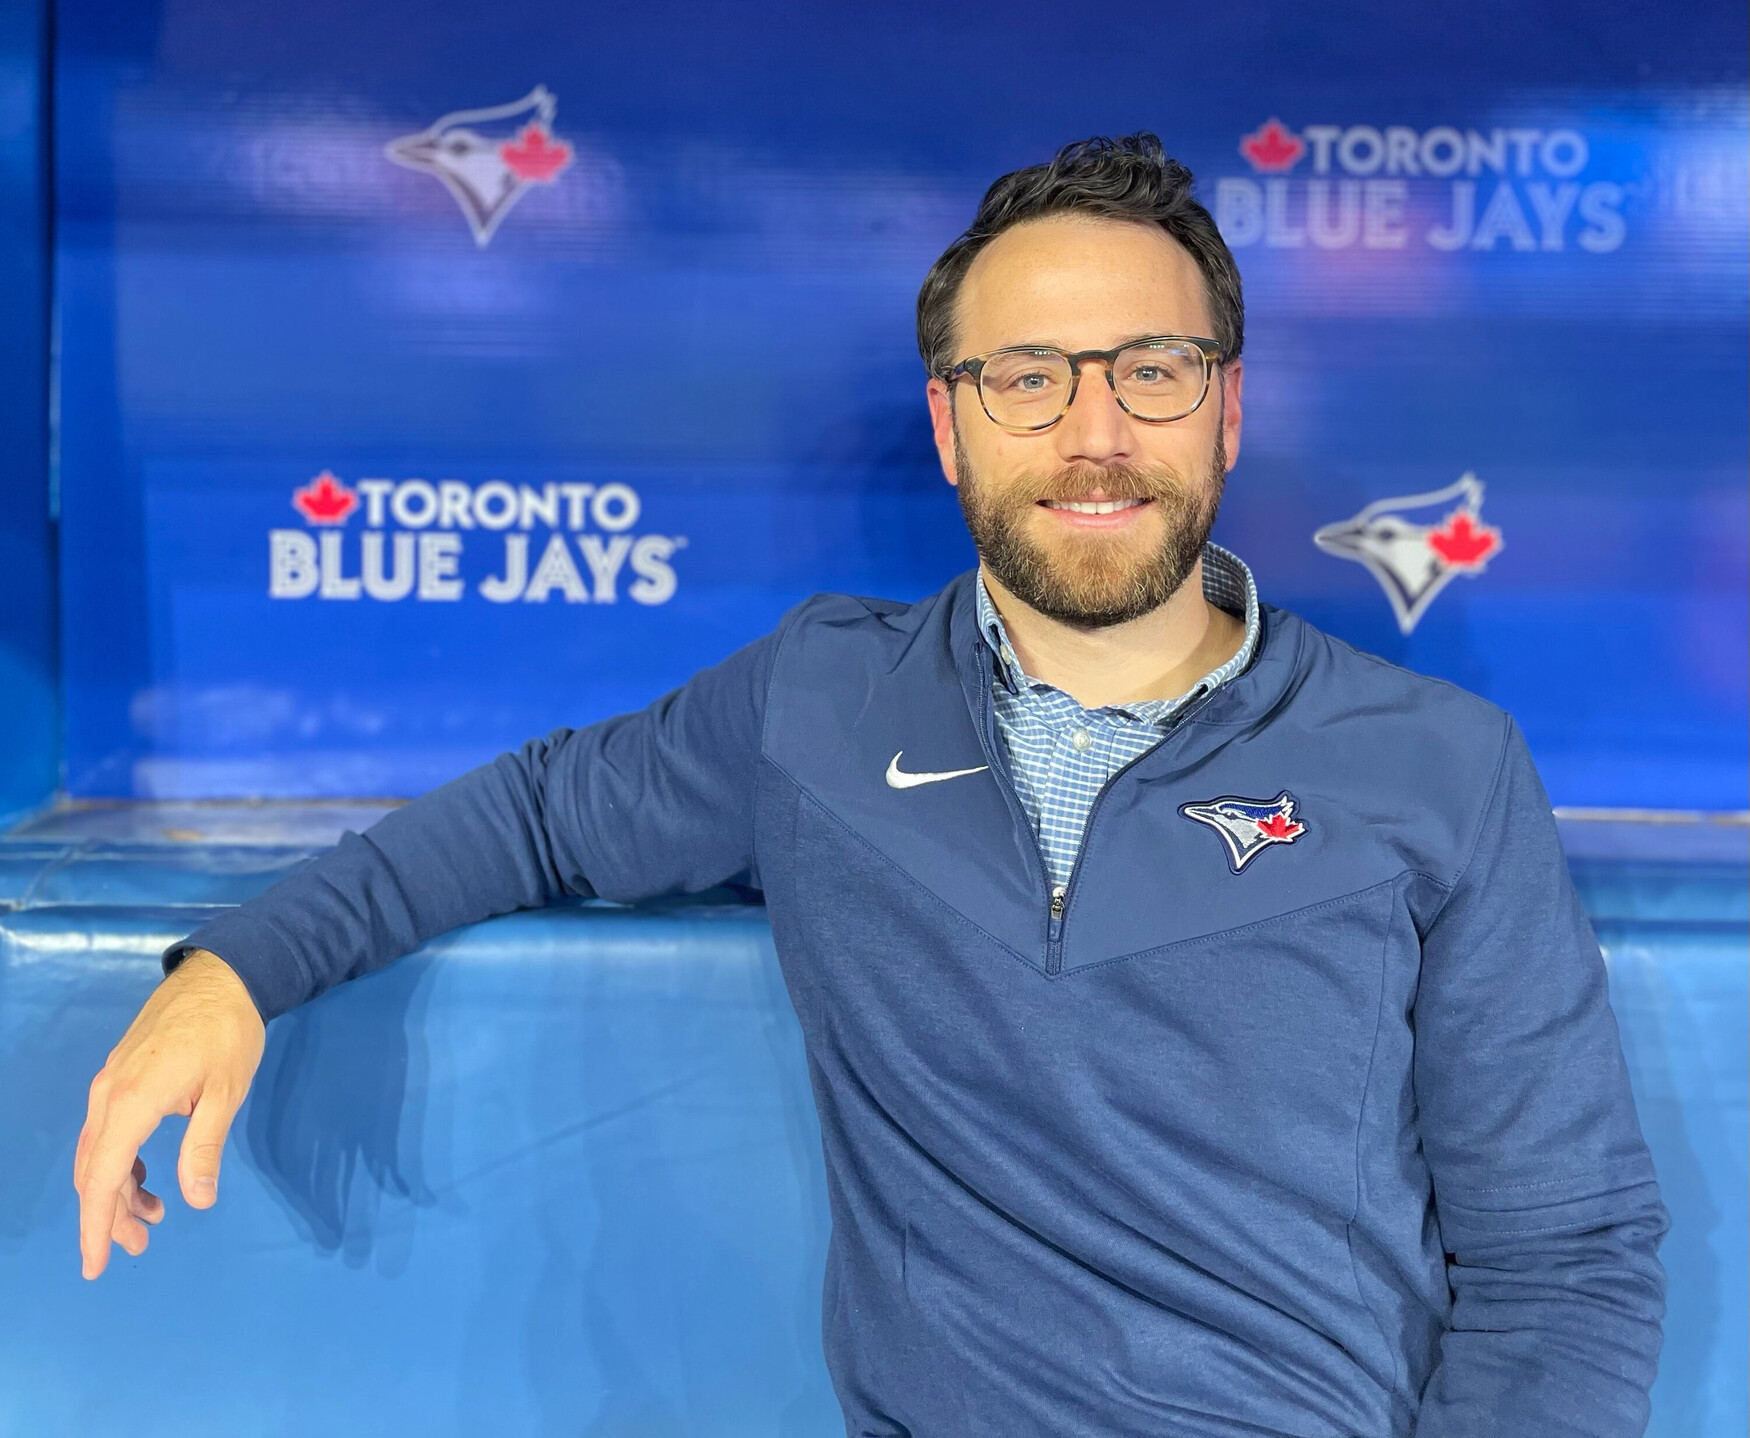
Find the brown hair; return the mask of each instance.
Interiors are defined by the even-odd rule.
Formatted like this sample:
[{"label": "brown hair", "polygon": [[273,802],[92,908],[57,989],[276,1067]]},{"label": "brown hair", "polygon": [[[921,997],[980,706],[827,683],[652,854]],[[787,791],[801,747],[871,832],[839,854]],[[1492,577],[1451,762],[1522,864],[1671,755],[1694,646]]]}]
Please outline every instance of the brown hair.
[{"label": "brown hair", "polygon": [[963,280],[977,254],[1002,232],[1020,223],[1052,215],[1075,214],[1158,225],[1188,250],[1201,272],[1214,331],[1224,362],[1239,358],[1243,342],[1244,314],[1241,280],[1233,256],[1207,209],[1192,195],[1193,178],[1187,167],[1167,156],[1158,137],[1147,131],[1116,139],[1096,137],[1064,146],[1050,162],[1005,174],[986,191],[970,227],[935,261],[920,290],[917,309],[918,349],[931,376],[944,377],[954,363],[955,327],[954,306]]}]

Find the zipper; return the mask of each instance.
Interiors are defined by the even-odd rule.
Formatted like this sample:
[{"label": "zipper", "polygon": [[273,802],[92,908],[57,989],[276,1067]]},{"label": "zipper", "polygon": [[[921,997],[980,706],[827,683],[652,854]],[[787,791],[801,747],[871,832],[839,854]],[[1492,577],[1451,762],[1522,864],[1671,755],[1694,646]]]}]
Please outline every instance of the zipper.
[{"label": "zipper", "polygon": [[1010,808],[1012,819],[1024,826],[1031,838],[1038,876],[1047,894],[1047,935],[1045,973],[1053,978],[1061,974],[1063,934],[1069,904],[1099,809],[1112,785],[1135,765],[1156,752],[1183,722],[1208,702],[1218,690],[1210,690],[1175,715],[1162,740],[1122,766],[1106,780],[1092,801],[1075,861],[1065,884],[1050,884],[1049,870],[1031,823],[1016,793],[1006,750],[997,740],[992,687],[995,681],[989,665],[981,662],[977,665],[983,714],[978,733],[992,772],[1000,777],[999,788]]},{"label": "zipper", "polygon": [[1056,976],[1061,970],[1061,932],[1066,905],[1067,885],[1061,884],[1051,887],[1048,909],[1049,916],[1046,961],[1046,971],[1049,976]]},{"label": "zipper", "polygon": [[1210,690],[1176,714],[1158,742],[1113,772],[1100,788],[1090,806],[1075,859],[1066,883],[1050,888],[1048,909],[1049,917],[1046,968],[1047,975],[1054,977],[1061,973],[1063,932],[1069,906],[1101,805],[1111,788],[1134,766],[1157,752],[1189,717],[1202,707],[1218,691]]},{"label": "zipper", "polygon": [[[1006,747],[1000,743],[996,731],[992,686],[995,682],[989,663],[979,662],[976,667],[979,673],[982,714],[978,734],[992,773],[999,778],[999,787],[1011,812],[1011,819],[1028,834],[1035,862],[1037,880],[1047,895],[1047,944],[1046,973],[1054,973],[1053,956],[1058,950],[1058,939],[1066,898],[1066,885],[1051,886],[1049,869],[1030,820],[1016,792]],[[978,659],[983,660],[983,642],[980,638]]]}]

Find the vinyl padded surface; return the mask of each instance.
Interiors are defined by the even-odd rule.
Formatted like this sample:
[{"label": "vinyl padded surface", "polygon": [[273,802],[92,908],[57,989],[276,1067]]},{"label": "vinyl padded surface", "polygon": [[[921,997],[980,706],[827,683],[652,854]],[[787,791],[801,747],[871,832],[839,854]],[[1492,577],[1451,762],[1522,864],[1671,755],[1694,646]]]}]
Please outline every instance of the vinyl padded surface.
[{"label": "vinyl padded surface", "polygon": [[[289,813],[248,825],[147,814],[48,817],[0,843],[0,1284],[0,1435],[534,1434],[808,1438],[843,1432],[819,1353],[819,1285],[828,1225],[818,1140],[801,1047],[760,908],[704,900],[634,909],[585,904],[514,915],[450,935],[273,1023],[256,1085],[234,1128],[215,1210],[196,1214],[173,1195],[181,1119],[168,1120],[144,1150],[152,1186],[170,1205],[142,1259],[116,1249],[99,1283],[79,1279],[71,1163],[89,1080],[159,977],[158,952],[219,905],[239,902],[327,841],[318,824]],[[1746,1429],[1746,884],[1733,847],[1604,842],[1591,830],[1570,845],[1575,875],[1605,947],[1624,1048],[1674,1226],[1662,1253],[1671,1277],[1665,1349],[1650,1432],[1660,1438],[1734,1438]]]}]

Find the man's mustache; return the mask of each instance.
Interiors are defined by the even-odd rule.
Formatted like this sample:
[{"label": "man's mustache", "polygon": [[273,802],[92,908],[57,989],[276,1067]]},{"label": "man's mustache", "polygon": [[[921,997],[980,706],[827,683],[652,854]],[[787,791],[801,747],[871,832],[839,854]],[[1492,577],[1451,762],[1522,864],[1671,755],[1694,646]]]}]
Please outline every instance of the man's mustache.
[{"label": "man's mustache", "polygon": [[1074,502],[1092,501],[1096,494],[1103,500],[1184,500],[1189,488],[1171,470],[1121,465],[1103,467],[1076,465],[1037,475],[1022,475],[1003,487],[1004,497],[1017,505],[1037,503],[1041,501]]}]

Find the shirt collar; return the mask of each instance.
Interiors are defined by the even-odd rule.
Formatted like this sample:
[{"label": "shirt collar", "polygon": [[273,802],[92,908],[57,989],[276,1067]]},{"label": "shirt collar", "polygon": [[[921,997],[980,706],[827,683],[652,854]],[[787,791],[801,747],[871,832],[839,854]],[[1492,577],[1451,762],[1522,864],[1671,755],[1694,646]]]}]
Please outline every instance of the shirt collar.
[{"label": "shirt collar", "polygon": [[[1202,552],[1203,595],[1208,602],[1245,620],[1245,635],[1239,650],[1224,664],[1209,672],[1181,697],[1113,707],[1158,722],[1194,698],[1220,687],[1246,669],[1257,647],[1261,629],[1257,588],[1250,568],[1233,553],[1213,543],[1206,543]],[[1024,695],[1035,689],[1052,688],[1027,676],[1011,646],[1003,622],[991,600],[980,569],[975,579],[975,593],[979,630],[995,657],[997,672],[1011,692]]]}]

